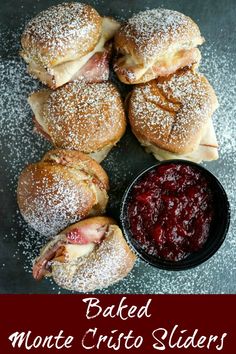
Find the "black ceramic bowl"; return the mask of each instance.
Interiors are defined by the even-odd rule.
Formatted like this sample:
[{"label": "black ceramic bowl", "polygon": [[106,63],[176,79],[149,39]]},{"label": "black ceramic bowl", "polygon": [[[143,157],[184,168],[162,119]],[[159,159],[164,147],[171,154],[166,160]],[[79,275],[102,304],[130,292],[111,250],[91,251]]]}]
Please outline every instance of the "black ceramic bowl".
[{"label": "black ceramic bowl", "polygon": [[[155,267],[168,270],[186,270],[197,266],[209,259],[219,248],[222,244],[226,236],[229,227],[230,219],[230,207],[226,193],[220,182],[218,180],[213,174],[203,167],[195,163],[183,160],[167,160],[156,164],[143,171],[134,179],[125,192],[122,200],[121,209],[121,222],[123,229],[124,235],[128,243],[136,254],[142,259]],[[171,261],[147,254],[141,247],[137,240],[134,238],[130,229],[128,214],[128,203],[131,197],[133,188],[147,173],[161,165],[172,163],[193,166],[197,169],[204,175],[208,182],[213,194],[214,217],[210,227],[210,230],[208,238],[206,242],[200,250],[192,253],[184,259],[179,261]]]}]

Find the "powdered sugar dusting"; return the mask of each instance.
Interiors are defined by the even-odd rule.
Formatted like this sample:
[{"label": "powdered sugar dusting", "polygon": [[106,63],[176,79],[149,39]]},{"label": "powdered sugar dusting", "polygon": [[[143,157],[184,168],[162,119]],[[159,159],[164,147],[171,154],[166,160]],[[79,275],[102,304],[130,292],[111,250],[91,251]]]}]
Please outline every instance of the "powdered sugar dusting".
[{"label": "powdered sugar dusting", "polygon": [[75,289],[79,291],[90,291],[96,288],[100,288],[107,287],[108,285],[118,281],[121,276],[127,274],[132,267],[135,259],[133,255],[127,251],[120,236],[117,236],[116,226],[110,226],[106,240],[101,243],[88,257],[83,257],[67,264],[62,265],[57,262],[54,263],[53,268],[53,276],[57,283],[68,289]]},{"label": "powdered sugar dusting", "polygon": [[[31,229],[22,219],[17,209],[15,201],[15,192],[18,175],[25,165],[39,160],[45,151],[49,150],[50,146],[46,141],[33,133],[31,120],[32,114],[26,101],[29,94],[38,88],[38,83],[30,78],[26,73],[24,63],[17,57],[7,57],[0,60],[0,80],[1,98],[0,103],[1,119],[0,140],[2,179],[0,190],[1,198],[2,228],[4,234],[1,240],[1,249],[5,250],[5,257],[0,260],[2,290],[11,288],[7,285],[13,278],[11,291],[27,293],[30,286],[30,292],[40,293],[66,293],[49,280],[45,280],[41,283],[29,282],[33,259],[39,254],[39,249],[45,242],[45,238]],[[169,272],[156,269],[138,260],[134,268],[124,280],[108,288],[97,291],[99,293],[235,293],[236,225],[236,213],[235,206],[236,184],[235,168],[236,154],[236,127],[235,123],[236,109],[235,103],[236,98],[235,75],[236,77],[235,52],[226,45],[219,51],[218,42],[204,48],[200,70],[205,74],[216,91],[220,105],[214,116],[215,128],[220,147],[220,157],[218,161],[206,164],[207,168],[213,171],[223,184],[228,194],[231,205],[231,227],[223,245],[217,253],[207,262],[195,269],[183,272]],[[123,190],[128,183],[139,170],[155,162],[149,154],[145,154],[129,132],[104,162],[112,184],[112,192],[110,210],[117,210]],[[136,171],[132,168],[135,160]],[[21,272],[23,266],[26,272]]]},{"label": "powdered sugar dusting", "polygon": [[[19,184],[18,195],[20,203],[20,206],[24,205],[23,210],[23,214],[26,221],[37,231],[45,235],[54,235],[68,225],[73,223],[80,219],[84,214],[84,209],[86,210],[87,203],[90,204],[90,198],[92,198],[92,192],[81,185],[75,183],[72,175],[70,180],[65,177],[62,170],[57,171],[55,166],[55,171],[47,170],[47,174],[43,171],[49,168],[42,164],[40,167],[35,165],[35,169],[27,170],[24,173],[25,176],[26,172],[28,176],[27,180],[24,176]],[[30,184],[34,186],[34,193],[28,192]],[[67,172],[65,168],[65,175]]]},{"label": "powdered sugar dusting", "polygon": [[236,136],[236,126],[233,118],[236,117],[236,104],[235,106],[236,94],[235,80],[236,74],[236,67],[234,63],[234,58],[235,54],[232,48],[228,47],[226,43],[221,55],[219,55],[215,44],[208,44],[208,47],[203,52],[201,67],[201,71],[206,74],[210,81],[213,85],[217,95],[219,103],[219,109],[214,114],[214,123],[216,126],[216,134],[220,144],[220,152],[223,161],[226,155],[234,155],[236,152],[236,145],[234,137]]},{"label": "powdered sugar dusting", "polygon": [[200,32],[197,26],[193,23],[191,19],[183,14],[176,11],[160,8],[140,12],[132,17],[123,25],[121,30],[124,35],[133,42],[138,51],[145,60],[146,61],[151,60],[159,53],[166,49],[169,44],[172,44],[180,40],[184,42],[190,42],[194,36],[200,37]]},{"label": "powdered sugar dusting", "polygon": [[188,149],[193,143],[193,138],[199,142],[203,129],[207,127],[210,118],[216,107],[216,99],[213,91],[201,74],[195,73],[191,70],[182,70],[165,80],[161,79],[136,87],[130,98],[131,124],[138,137],[140,135],[151,142],[170,151],[174,152]]},{"label": "powdered sugar dusting", "polygon": [[[36,62],[43,65],[50,66],[53,61],[58,59],[58,57],[66,55],[68,50],[73,50],[76,56],[76,44],[83,42],[81,50],[88,51],[91,45],[91,43],[85,39],[95,36],[94,47],[96,43],[96,38],[99,39],[99,30],[100,18],[96,11],[81,3],[66,3],[53,6],[48,9],[41,12],[28,23],[23,34],[22,44],[25,51],[24,56],[27,60],[31,58]],[[90,21],[92,17],[95,21]]]},{"label": "powdered sugar dusting", "polygon": [[114,86],[107,82],[90,84],[86,84],[80,81],[76,81],[66,85],[51,93],[44,107],[44,118],[50,135],[53,142],[58,146],[71,149],[76,149],[88,153],[104,148],[106,145],[113,144],[118,140],[124,132],[125,120],[123,109],[123,105],[119,93]]},{"label": "powdered sugar dusting", "polygon": [[32,118],[30,108],[27,103],[27,98],[31,91],[36,89],[39,87],[39,83],[31,79],[25,72],[25,66],[22,60],[17,57],[2,58],[0,62],[0,73],[1,77],[0,82],[1,97],[0,104],[1,115],[0,126],[0,151],[4,152],[2,158],[8,177],[8,186],[15,188],[17,178],[20,170],[28,163],[38,159],[43,152],[49,149],[49,144],[43,139],[40,136],[33,133]]}]

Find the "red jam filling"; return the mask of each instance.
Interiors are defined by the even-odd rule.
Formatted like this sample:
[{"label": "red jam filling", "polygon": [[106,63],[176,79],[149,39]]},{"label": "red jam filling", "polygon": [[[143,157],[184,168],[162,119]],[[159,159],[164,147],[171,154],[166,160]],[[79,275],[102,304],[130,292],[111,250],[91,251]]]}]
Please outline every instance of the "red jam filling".
[{"label": "red jam filling", "polygon": [[128,215],[130,227],[133,236],[138,242],[145,252],[153,256],[172,261],[179,261],[185,258],[191,253],[195,252],[202,248],[208,237],[210,227],[213,217],[213,196],[207,180],[197,168],[190,166],[172,163],[159,166],[143,176],[133,188],[131,192],[131,197],[128,203]]}]

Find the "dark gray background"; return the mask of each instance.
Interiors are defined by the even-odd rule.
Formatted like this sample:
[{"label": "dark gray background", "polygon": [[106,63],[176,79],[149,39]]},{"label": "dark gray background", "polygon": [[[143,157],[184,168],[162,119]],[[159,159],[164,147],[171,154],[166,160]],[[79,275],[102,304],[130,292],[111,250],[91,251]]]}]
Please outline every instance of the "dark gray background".
[{"label": "dark gray background", "polygon": [[[204,164],[219,177],[228,192],[232,211],[232,218],[230,230],[224,244],[215,256],[209,261],[195,269],[183,272],[169,272],[157,270],[139,261],[129,276],[124,281],[98,292],[109,293],[236,293],[235,250],[235,211],[234,207],[235,187],[235,142],[235,128],[233,122],[235,118],[235,92],[236,42],[235,29],[236,9],[234,0],[204,0],[192,1],[188,0],[150,1],[110,1],[83,1],[93,5],[102,15],[111,15],[120,19],[128,17],[134,12],[148,8],[163,7],[180,11],[190,16],[197,22],[206,41],[202,48],[203,57],[200,70],[204,72],[213,84],[219,97],[221,106],[216,115],[215,122],[218,137],[222,148],[219,161]],[[32,133],[31,113],[26,101],[27,95],[37,87],[38,83],[29,77],[24,70],[24,63],[18,56],[20,34],[27,20],[42,10],[61,1],[7,0],[0,3],[0,85],[1,93],[0,106],[1,110],[0,117],[1,126],[0,133],[0,287],[0,293],[67,293],[46,280],[38,283],[33,280],[30,271],[31,265],[30,254],[36,250],[42,242],[41,238],[28,228],[17,213],[17,206],[15,198],[15,189],[18,174],[25,164],[40,159],[44,152],[49,149],[50,145]],[[111,179],[110,203],[108,213],[119,218],[119,203],[126,186],[139,171],[155,162],[154,158],[144,152],[128,129],[125,136],[103,164]],[[124,97],[128,88],[118,83]]]}]

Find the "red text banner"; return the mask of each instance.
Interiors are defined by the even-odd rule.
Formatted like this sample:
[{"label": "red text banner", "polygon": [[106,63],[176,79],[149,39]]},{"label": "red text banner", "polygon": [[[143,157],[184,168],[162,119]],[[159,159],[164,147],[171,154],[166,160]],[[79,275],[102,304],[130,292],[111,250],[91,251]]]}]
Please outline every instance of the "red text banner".
[{"label": "red text banner", "polygon": [[235,295],[230,295],[1,295],[0,340],[0,353],[5,354],[16,353],[97,353],[101,354],[112,353],[146,353],[150,354],[167,353],[173,354],[180,353],[220,353],[233,354],[236,346],[235,323]]}]

